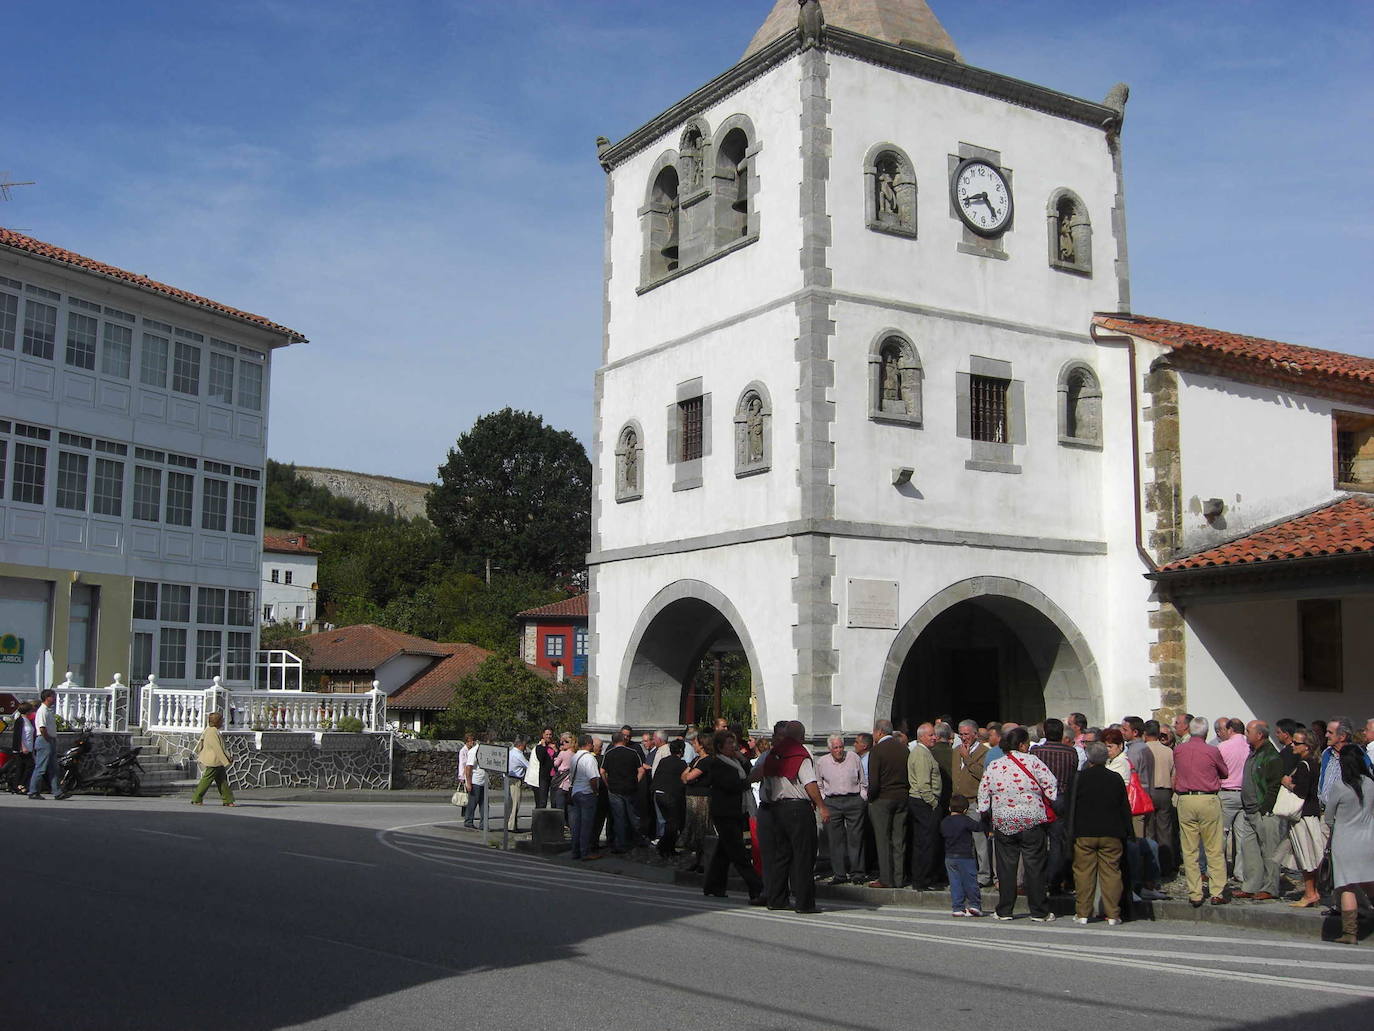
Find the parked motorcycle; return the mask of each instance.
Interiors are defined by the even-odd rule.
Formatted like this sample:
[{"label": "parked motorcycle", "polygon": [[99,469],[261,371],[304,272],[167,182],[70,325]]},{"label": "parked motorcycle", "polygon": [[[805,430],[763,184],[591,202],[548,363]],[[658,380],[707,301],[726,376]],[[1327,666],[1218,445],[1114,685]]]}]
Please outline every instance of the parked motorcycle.
[{"label": "parked motorcycle", "polygon": [[100,772],[92,776],[83,777],[81,773],[82,760],[89,753],[91,744],[89,735],[83,733],[59,760],[62,792],[102,790],[116,794],[138,795],[141,787],[141,777],[144,771],[138,759],[141,748],[126,749],[114,760],[104,763]]}]

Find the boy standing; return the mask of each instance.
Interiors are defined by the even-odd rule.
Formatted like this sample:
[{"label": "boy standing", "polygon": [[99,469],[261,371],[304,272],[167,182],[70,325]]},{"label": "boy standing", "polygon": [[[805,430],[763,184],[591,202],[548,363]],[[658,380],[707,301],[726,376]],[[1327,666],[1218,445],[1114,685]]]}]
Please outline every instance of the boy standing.
[{"label": "boy standing", "polygon": [[945,843],[945,866],[950,885],[952,917],[981,917],[981,890],[978,884],[978,869],[974,849],[975,833],[981,833],[981,825],[967,815],[969,800],[961,794],[953,794],[949,801],[950,814],[940,822],[940,831]]}]

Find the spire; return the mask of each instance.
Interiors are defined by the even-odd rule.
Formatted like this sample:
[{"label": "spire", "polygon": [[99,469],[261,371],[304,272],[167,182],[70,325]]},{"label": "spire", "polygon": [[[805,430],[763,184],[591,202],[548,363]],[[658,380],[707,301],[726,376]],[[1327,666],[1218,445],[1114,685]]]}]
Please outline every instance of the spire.
[{"label": "spire", "polygon": [[[826,25],[852,31],[892,44],[913,43],[919,47],[949,54],[957,60],[962,60],[954,43],[925,0],[821,0]],[[753,39],[745,53],[747,57],[783,36],[798,31],[798,0],[775,0],[774,7]]]}]

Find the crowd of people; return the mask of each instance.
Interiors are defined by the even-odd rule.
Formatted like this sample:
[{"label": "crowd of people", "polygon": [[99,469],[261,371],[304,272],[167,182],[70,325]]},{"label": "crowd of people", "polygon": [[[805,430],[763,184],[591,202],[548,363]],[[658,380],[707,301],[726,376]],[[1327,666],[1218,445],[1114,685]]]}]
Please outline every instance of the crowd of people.
[{"label": "crowd of people", "polygon": [[[1030,725],[940,718],[912,727],[879,720],[872,734],[830,737],[825,754],[813,757],[800,722],[779,722],[768,740],[725,722],[684,736],[622,728],[609,739],[545,730],[531,748],[520,738],[509,748],[508,780],[533,791],[536,805],[564,810],[575,860],[599,860],[602,832],[612,853],[647,847],[705,874],[704,893],[724,898],[730,868],[739,872],[752,904],[814,912],[816,871],[828,859],[829,883],[949,891],[953,917],[982,917],[982,889],[997,885],[996,919],[1011,920],[1018,896],[1025,895],[1032,921],[1053,921],[1050,897],[1073,895],[1075,922],[1118,925],[1136,905],[1169,897],[1165,885],[1179,886],[1193,906],[1229,904],[1234,898],[1264,903],[1283,898],[1284,873],[1292,873],[1291,906],[1318,906],[1328,891],[1346,943],[1356,942],[1359,893],[1374,893],[1374,718],[1359,731],[1349,719],[1275,722],[1179,715],[1167,724],[1132,716],[1106,727],[1092,727],[1080,712]],[[475,826],[486,781],[471,736],[459,756],[459,786],[467,792],[466,826]],[[520,787],[506,818],[517,826]]]}]

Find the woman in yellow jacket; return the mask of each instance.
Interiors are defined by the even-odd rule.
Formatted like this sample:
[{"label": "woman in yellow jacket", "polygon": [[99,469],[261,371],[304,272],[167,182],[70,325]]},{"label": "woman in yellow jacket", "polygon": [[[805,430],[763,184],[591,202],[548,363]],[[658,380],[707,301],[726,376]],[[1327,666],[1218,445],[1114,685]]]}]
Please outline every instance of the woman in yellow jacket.
[{"label": "woman in yellow jacket", "polygon": [[207,725],[196,746],[196,757],[204,771],[192,796],[192,805],[202,805],[204,796],[213,781],[217,786],[224,806],[236,806],[228,778],[228,768],[232,761],[228,755],[219,729],[222,725],[222,714],[215,712],[208,716]]}]

